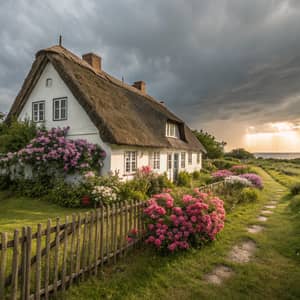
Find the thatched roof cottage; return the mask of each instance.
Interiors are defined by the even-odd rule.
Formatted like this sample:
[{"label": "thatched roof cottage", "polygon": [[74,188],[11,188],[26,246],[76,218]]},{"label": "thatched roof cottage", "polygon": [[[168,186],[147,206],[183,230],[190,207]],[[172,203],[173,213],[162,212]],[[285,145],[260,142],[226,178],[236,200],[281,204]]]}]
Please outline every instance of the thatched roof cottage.
[{"label": "thatched roof cottage", "polygon": [[195,137],[187,125],[164,105],[146,93],[146,84],[142,81],[135,82],[132,86],[126,84],[103,71],[101,67],[101,57],[91,53],[85,54],[80,58],[62,46],[55,46],[39,51],[28,75],[8,115],[8,119],[14,116],[21,120],[28,118],[37,123],[42,123],[48,128],[70,126],[69,138],[80,138],[101,145],[107,154],[104,164],[103,173],[118,172],[121,177],[125,179],[130,178],[141,166],[150,165],[156,171],[160,173],[166,172],[172,180],[179,170],[193,171],[201,169],[202,155],[206,150]]}]

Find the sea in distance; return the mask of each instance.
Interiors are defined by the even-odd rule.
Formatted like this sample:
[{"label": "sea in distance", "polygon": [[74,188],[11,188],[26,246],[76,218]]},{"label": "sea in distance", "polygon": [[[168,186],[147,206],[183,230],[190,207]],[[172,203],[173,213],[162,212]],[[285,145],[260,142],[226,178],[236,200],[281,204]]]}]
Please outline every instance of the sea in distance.
[{"label": "sea in distance", "polygon": [[265,158],[282,159],[293,159],[300,158],[300,153],[277,153],[273,152],[268,153],[266,152],[264,153],[253,153],[256,158]]}]

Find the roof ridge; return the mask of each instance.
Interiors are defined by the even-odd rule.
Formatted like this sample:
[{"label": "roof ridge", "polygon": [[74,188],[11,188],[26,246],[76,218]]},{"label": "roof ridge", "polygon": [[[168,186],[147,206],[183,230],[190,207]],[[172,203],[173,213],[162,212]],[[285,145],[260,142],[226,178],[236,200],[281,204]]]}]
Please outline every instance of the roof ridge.
[{"label": "roof ridge", "polygon": [[36,53],[36,57],[44,53],[51,52],[57,54],[63,54],[66,59],[70,59],[74,62],[88,69],[101,78],[106,80],[115,85],[137,94],[141,96],[159,106],[163,109],[166,110],[174,116],[178,120],[182,122],[181,118],[177,117],[171,110],[161,103],[155,98],[151,96],[140,91],[136,88],[127,83],[124,82],[104,71],[103,70],[97,71],[85,61],[80,57],[68,49],[60,45],[55,45],[48,48],[42,49]]}]

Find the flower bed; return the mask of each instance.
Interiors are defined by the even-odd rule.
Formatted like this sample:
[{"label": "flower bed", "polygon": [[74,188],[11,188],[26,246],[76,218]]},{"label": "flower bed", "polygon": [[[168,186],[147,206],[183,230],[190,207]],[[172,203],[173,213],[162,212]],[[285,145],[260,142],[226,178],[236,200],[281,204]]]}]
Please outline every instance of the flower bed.
[{"label": "flower bed", "polygon": [[239,176],[242,178],[244,178],[251,182],[254,187],[261,189],[263,188],[263,185],[261,177],[259,175],[252,173],[246,173],[248,174],[243,174]]},{"label": "flower bed", "polygon": [[225,179],[225,178],[233,175],[234,174],[230,171],[226,169],[222,169],[224,170],[219,170],[215,172],[212,173],[212,177],[214,181],[219,181]]},{"label": "flower bed", "polygon": [[154,195],[147,203],[147,207],[144,211],[144,217],[146,225],[146,235],[145,239],[146,243],[152,245],[160,251],[167,252],[172,252],[187,249],[193,246],[200,246],[215,239],[217,234],[224,228],[225,212],[223,205],[223,201],[212,195],[200,192],[196,189],[192,195],[188,194],[183,196],[175,203],[174,199],[170,193],[163,193]]}]

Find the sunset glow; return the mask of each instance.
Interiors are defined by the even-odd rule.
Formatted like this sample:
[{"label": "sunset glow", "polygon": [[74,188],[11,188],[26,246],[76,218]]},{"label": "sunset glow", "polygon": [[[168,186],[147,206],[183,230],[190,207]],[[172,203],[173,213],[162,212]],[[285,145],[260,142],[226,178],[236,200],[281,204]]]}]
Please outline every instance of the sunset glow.
[{"label": "sunset glow", "polygon": [[300,148],[300,135],[299,126],[289,122],[279,122],[275,123],[268,123],[261,127],[263,128],[258,128],[251,126],[247,128],[247,132],[244,138],[245,145],[249,151],[256,152],[282,152],[282,148],[286,152],[299,152]]}]

